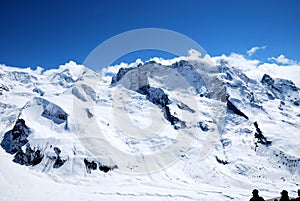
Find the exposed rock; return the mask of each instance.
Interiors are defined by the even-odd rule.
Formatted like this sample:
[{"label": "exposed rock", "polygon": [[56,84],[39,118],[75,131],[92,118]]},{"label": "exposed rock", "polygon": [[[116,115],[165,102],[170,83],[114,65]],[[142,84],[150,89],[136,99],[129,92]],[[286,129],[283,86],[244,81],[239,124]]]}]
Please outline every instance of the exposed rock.
[{"label": "exposed rock", "polygon": [[72,89],[72,94],[79,99],[84,102],[87,102],[87,100],[85,96],[79,91],[77,87],[73,86]]},{"label": "exposed rock", "polygon": [[188,111],[192,113],[195,113],[195,110],[192,109],[187,105],[181,102],[180,104],[177,104],[178,108],[180,108],[180,109]]},{"label": "exposed rock", "polygon": [[94,116],[91,111],[87,108],[86,109],[86,110],[88,118],[90,118],[94,117]]},{"label": "exposed rock", "polygon": [[86,94],[86,95],[90,96],[93,101],[96,101],[96,92],[93,90],[95,89],[93,89],[89,86],[85,84],[81,84],[82,89],[83,89]]},{"label": "exposed rock", "polygon": [[32,91],[39,94],[41,96],[45,95],[44,94],[44,93],[41,89],[37,88],[34,88]]},{"label": "exposed rock", "polygon": [[4,91],[8,92],[9,90],[10,89],[6,86],[2,84],[0,84],[0,95],[4,94],[3,93],[3,91]]},{"label": "exposed rock", "polygon": [[66,69],[53,75],[52,79],[51,77],[51,81],[54,85],[55,84],[68,88],[70,88],[76,80],[78,78],[75,78],[72,74],[69,69]]},{"label": "exposed rock", "polygon": [[171,68],[178,72],[182,78],[184,78],[188,85],[193,86],[196,91],[196,93],[203,97],[203,96],[209,98],[210,94],[209,92],[208,94],[208,89],[206,84],[203,78],[204,75],[201,75],[199,71],[192,65],[187,61],[183,60],[180,61],[175,63],[169,66],[167,66]]},{"label": "exposed rock", "polygon": [[226,165],[228,164],[228,161],[226,160],[219,159],[216,155],[215,159],[216,157],[217,162],[221,164]]},{"label": "exposed rock", "polygon": [[33,150],[28,143],[27,145],[26,143],[26,149],[24,153],[22,149],[21,149],[18,151],[14,157],[13,161],[22,165],[31,166],[29,165],[34,166],[40,163],[42,160],[44,156],[43,155],[39,149],[37,150]]},{"label": "exposed rock", "polygon": [[283,100],[292,100],[297,99],[298,101],[299,95],[299,90],[293,82],[289,80],[277,78],[273,78],[270,76],[266,74],[265,73],[261,81],[261,82],[269,88],[270,92],[267,93],[272,93],[271,96],[273,96],[276,98]]},{"label": "exposed rock", "polygon": [[18,119],[15,124],[15,125],[12,130],[9,131],[4,134],[4,137],[2,143],[1,141],[1,145],[6,152],[11,154],[15,154],[16,152],[21,151],[21,147],[25,145],[28,141],[28,139],[27,139],[31,132],[29,128],[26,125],[24,120],[22,119]]},{"label": "exposed rock", "polygon": [[98,162],[92,161],[87,160],[89,159],[84,159],[84,161],[86,168],[87,173],[89,173],[90,174],[92,170],[96,170],[99,165],[99,170],[104,172],[107,173],[108,171],[112,171],[114,169],[119,168],[116,165],[112,166],[102,165]]},{"label": "exposed rock", "polygon": [[257,122],[254,122],[254,125],[256,129],[255,135],[255,139],[256,138],[259,140],[256,142],[266,145],[271,145],[272,143],[272,141],[268,141],[266,137],[265,137],[259,127]]},{"label": "exposed rock", "polygon": [[267,74],[264,74],[262,79],[261,82],[270,86],[272,86],[274,84],[274,80]]},{"label": "exposed rock", "polygon": [[181,121],[180,119],[176,117],[171,114],[170,109],[167,105],[169,104],[169,99],[167,94],[165,94],[163,90],[159,88],[150,87],[149,85],[145,85],[136,91],[146,96],[147,99],[154,104],[157,105],[162,108],[162,110],[164,114],[165,119],[166,119],[173,125],[175,129],[179,129],[180,128],[185,127],[185,122]]},{"label": "exposed rock", "polygon": [[54,150],[56,154],[55,161],[53,165],[53,168],[60,168],[66,161],[66,159],[62,159],[60,156],[61,150],[59,148],[55,147],[54,146]]},{"label": "exposed rock", "polygon": [[180,119],[172,115],[168,106],[165,106],[163,109],[164,116],[171,124],[172,125],[173,125],[176,130],[180,128],[186,127],[185,126],[185,122],[180,120]]},{"label": "exposed rock", "polygon": [[285,102],[281,101],[280,100],[280,105],[278,107],[279,110],[283,110],[284,105],[285,107]]},{"label": "exposed rock", "polygon": [[98,165],[97,164],[97,163],[93,161],[89,161],[86,159],[84,159],[84,165],[85,163],[87,173],[89,173],[90,175],[91,171],[92,170],[96,170]]},{"label": "exposed rock", "polygon": [[209,130],[208,126],[204,121],[200,121],[199,124],[199,128],[200,126],[201,130],[205,132]]},{"label": "exposed rock", "polygon": [[37,98],[33,98],[35,99],[37,103],[38,104],[42,105],[42,106],[44,110],[41,115],[46,118],[53,121],[54,123],[58,124],[67,123],[68,115],[61,107],[44,99],[35,97]]},{"label": "exposed rock", "polygon": [[156,105],[158,105],[162,107],[164,107],[169,103],[169,99],[167,94],[165,94],[163,90],[159,88],[150,87],[149,85],[145,85],[136,91],[142,94],[147,96],[145,97],[151,102]]},{"label": "exposed rock", "polygon": [[111,171],[119,167],[115,166],[117,165],[113,166],[100,165],[99,168],[99,170],[104,172],[107,173],[109,171]]},{"label": "exposed rock", "polygon": [[227,100],[227,108],[233,112],[234,113],[238,115],[243,117],[248,120],[249,119],[248,116],[247,116],[242,112],[228,99]]},{"label": "exposed rock", "polygon": [[121,80],[123,76],[131,70],[135,68],[120,68],[117,74],[114,76],[112,78],[111,84],[115,84],[116,83],[120,80]]}]

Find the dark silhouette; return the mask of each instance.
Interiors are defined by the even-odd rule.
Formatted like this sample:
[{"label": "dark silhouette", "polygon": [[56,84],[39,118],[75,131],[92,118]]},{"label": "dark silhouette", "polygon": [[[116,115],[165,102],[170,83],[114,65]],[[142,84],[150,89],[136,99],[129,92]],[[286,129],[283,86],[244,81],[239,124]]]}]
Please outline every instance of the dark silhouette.
[{"label": "dark silhouette", "polygon": [[261,197],[260,197],[258,193],[260,192],[256,189],[255,188],[252,192],[253,196],[250,200],[251,201],[266,201]]},{"label": "dark silhouette", "polygon": [[295,201],[300,201],[300,189],[298,189],[298,197],[294,199],[291,200]]},{"label": "dark silhouette", "polygon": [[290,201],[288,194],[288,191],[284,190],[281,192],[281,197],[279,201]]}]

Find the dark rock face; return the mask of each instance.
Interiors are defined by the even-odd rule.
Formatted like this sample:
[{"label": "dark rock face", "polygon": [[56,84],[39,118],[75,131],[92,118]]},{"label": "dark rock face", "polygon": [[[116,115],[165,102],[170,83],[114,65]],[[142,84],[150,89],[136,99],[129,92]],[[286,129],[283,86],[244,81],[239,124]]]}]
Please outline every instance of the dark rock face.
[{"label": "dark rock face", "polygon": [[62,108],[57,105],[50,102],[44,99],[40,98],[35,98],[36,101],[38,105],[42,105],[42,106],[44,110],[41,115],[46,118],[53,121],[54,123],[58,124],[67,123],[68,115]]},{"label": "dark rock face", "polygon": [[135,68],[120,68],[118,73],[114,76],[112,78],[111,84],[115,84],[116,83],[120,80],[121,80],[124,75],[133,69]]},{"label": "dark rock face", "polygon": [[270,86],[274,84],[274,80],[269,76],[270,75],[264,74],[261,82]]},{"label": "dark rock face", "polygon": [[45,95],[44,94],[44,93],[41,89],[37,88],[35,88],[34,87],[33,92],[37,93],[41,96]]},{"label": "dark rock face", "polygon": [[265,86],[267,86],[270,91],[267,93],[271,94],[268,96],[284,100],[290,100],[292,101],[297,103],[297,101],[300,101],[299,98],[299,89],[292,81],[284,79],[274,78],[266,74],[265,73],[261,81]]},{"label": "dark rock face", "polygon": [[271,78],[269,75],[265,74],[264,75],[261,82],[264,84],[266,84],[273,88],[273,89],[278,91],[281,92],[289,90],[296,91],[298,91],[298,89],[293,82],[289,80],[276,78],[276,79]]},{"label": "dark rock face", "polygon": [[258,141],[256,142],[263,144],[263,145],[267,145],[267,146],[272,144],[272,141],[268,141],[267,139],[263,134],[259,127],[257,122],[254,122],[254,125],[256,129],[255,136],[256,139],[257,137]]},{"label": "dark rock face", "polygon": [[104,172],[105,173],[109,172],[107,171],[112,171],[114,169],[118,168],[116,165],[111,167],[109,166],[104,165],[100,165],[99,168],[99,170]]},{"label": "dark rock face", "polygon": [[146,85],[136,91],[146,96],[147,99],[154,104],[157,105],[162,108],[162,110],[164,114],[165,119],[166,119],[173,125],[175,129],[179,129],[180,128],[185,127],[185,122],[182,121],[178,118],[172,115],[168,106],[170,100],[169,99],[167,94],[165,94],[163,90],[159,88],[150,87],[149,85]]},{"label": "dark rock face", "polygon": [[220,159],[216,156],[216,158],[217,162],[221,164],[226,165],[228,164],[228,161]]},{"label": "dark rock face", "polygon": [[104,172],[107,173],[108,171],[112,171],[114,169],[119,168],[115,165],[116,166],[112,166],[102,165],[101,163],[93,161],[89,161],[88,159],[84,159],[84,165],[85,163],[87,173],[89,173],[90,174],[92,170],[96,170],[99,165],[99,170]]},{"label": "dark rock face", "polygon": [[196,111],[192,109],[187,105],[181,102],[180,104],[177,104],[178,108],[180,108],[180,109],[188,111],[192,113],[195,113]]},{"label": "dark rock face", "polygon": [[44,157],[40,150],[33,150],[28,143],[27,145],[26,143],[26,149],[24,153],[22,149],[21,149],[17,152],[13,160],[13,161],[22,165],[30,166],[34,166],[38,164],[42,161],[43,157]]},{"label": "dark rock face", "polygon": [[209,130],[208,126],[205,122],[201,121],[199,123],[199,128],[200,126],[201,130],[205,132]]},{"label": "dark rock face", "polygon": [[91,173],[91,170],[96,170],[97,168],[97,163],[93,161],[91,161],[91,162],[86,159],[84,159],[84,164],[85,162],[86,169],[88,173]]},{"label": "dark rock face", "polygon": [[236,107],[231,101],[227,99],[227,106],[228,110],[230,110],[234,113],[238,115],[243,117],[248,120],[248,116],[247,116]]},{"label": "dark rock face", "polygon": [[[31,148],[27,138],[31,134],[30,130],[26,125],[24,120],[22,119],[18,119],[13,128],[13,129],[5,133],[3,140],[1,143],[2,148],[8,153],[13,154],[15,154],[13,161],[22,165],[26,165],[27,166],[31,165],[33,166],[39,164],[42,160],[44,156],[43,155],[41,151],[42,150],[37,149],[37,150]],[[25,153],[21,148],[25,145],[26,145]]]},{"label": "dark rock face", "polygon": [[136,91],[144,95],[146,95],[146,98],[151,102],[156,105],[158,105],[162,107],[164,107],[169,103],[169,99],[167,94],[165,94],[163,90],[159,88],[150,87],[149,85],[146,85]]},{"label": "dark rock face", "polygon": [[54,150],[56,154],[55,161],[53,165],[53,168],[60,168],[66,161],[66,159],[62,159],[60,156],[61,150],[59,148],[55,147],[54,146]]},{"label": "dark rock face", "polygon": [[28,141],[27,138],[30,134],[31,133],[30,129],[26,126],[25,121],[22,119],[18,119],[15,124],[15,125],[12,130],[9,131],[4,134],[4,137],[2,142],[1,143],[2,148],[8,153],[13,154],[14,154],[22,149],[20,148],[25,145]]},{"label": "dark rock face", "polygon": [[3,93],[3,91],[4,91],[8,92],[9,90],[10,89],[6,86],[2,84],[0,84],[0,95],[4,94]]},{"label": "dark rock face", "polygon": [[[146,95],[146,99],[153,103],[161,108],[165,118],[166,119],[173,125],[175,129],[179,129],[183,127],[185,127],[185,122],[172,115],[168,106],[168,105],[170,101],[167,94],[160,88],[151,87],[150,85],[145,85],[138,89],[137,92],[143,95]],[[122,79],[123,76],[131,70],[139,68],[140,67],[135,67],[137,68],[121,68],[117,74],[112,78],[111,85],[115,84]],[[184,71],[189,72],[185,69],[187,68],[194,69],[191,65],[188,65],[188,63],[183,63],[186,61],[182,61],[171,66],[169,67],[175,69],[179,72]],[[195,75],[199,75],[200,76],[194,79],[198,81],[198,82],[201,77],[198,73],[194,73]],[[189,108],[184,107],[186,108],[183,109],[188,109],[192,112],[195,112]],[[150,64],[152,63],[147,63]]]}]

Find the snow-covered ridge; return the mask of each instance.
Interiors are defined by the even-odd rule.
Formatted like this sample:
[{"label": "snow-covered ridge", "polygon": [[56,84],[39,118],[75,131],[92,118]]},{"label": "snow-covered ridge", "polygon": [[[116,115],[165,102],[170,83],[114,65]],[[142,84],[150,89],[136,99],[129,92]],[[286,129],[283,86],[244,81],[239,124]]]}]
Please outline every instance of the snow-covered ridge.
[{"label": "snow-covered ridge", "polygon": [[[100,185],[104,191],[117,194],[122,189],[133,191],[132,196],[139,194],[152,199],[156,195],[144,193],[143,188],[159,191],[160,199],[164,199],[171,192],[170,198],[177,197],[193,200],[197,199],[204,200],[208,197],[217,197],[217,200],[244,200],[252,188],[259,188],[270,197],[285,188],[291,191],[299,185],[300,167],[300,149],[298,145],[300,122],[300,99],[298,82],[289,74],[278,76],[276,70],[266,70],[266,65],[257,64],[246,69],[239,65],[235,56],[211,58],[211,64],[200,59],[190,60],[175,60],[167,65],[153,61],[135,65],[123,65],[106,68],[99,74],[73,62],[61,66],[57,69],[45,70],[40,68],[36,70],[0,66],[0,119],[1,159],[2,168],[6,164],[27,173],[25,168],[30,169],[29,173],[34,179],[37,174],[46,175],[59,182],[87,185]],[[121,171],[124,166],[109,150],[101,149],[102,153],[96,157],[89,146],[93,144],[89,135],[85,138],[80,129],[95,120],[98,127],[104,132],[108,142],[122,151],[145,156],[164,149],[171,143],[178,143],[177,134],[183,131],[193,137],[193,143],[189,149],[177,153],[178,160],[168,167],[148,176],[134,176],[125,174]],[[223,130],[219,134],[209,153],[205,159],[200,159],[199,154],[207,139],[217,128],[214,117],[216,112],[211,109],[219,105],[226,107],[226,116]],[[119,122],[127,122],[138,128],[147,128],[150,124],[156,132],[156,125],[164,123],[164,130],[149,140],[124,135],[124,131],[135,132],[122,126]],[[174,71],[180,74],[190,88],[180,88],[180,84],[171,84],[180,80],[174,80],[172,76],[162,76],[162,72],[170,73]],[[195,69],[211,71],[212,64],[215,70],[213,79],[205,81],[202,74]],[[115,107],[117,89],[126,104]],[[197,103],[196,108],[186,97],[188,93]],[[106,185],[115,184],[115,192],[102,186]],[[74,113],[75,109],[82,117],[82,125]],[[126,164],[129,172],[135,168],[132,164]],[[149,119],[149,111],[154,111],[154,119]],[[135,82],[136,71],[142,79]],[[292,73],[299,70],[294,66]],[[152,68],[152,74],[146,70]],[[3,192],[7,198],[13,198]],[[13,175],[4,175],[0,177],[8,177]],[[134,165],[144,165],[140,162]]]}]

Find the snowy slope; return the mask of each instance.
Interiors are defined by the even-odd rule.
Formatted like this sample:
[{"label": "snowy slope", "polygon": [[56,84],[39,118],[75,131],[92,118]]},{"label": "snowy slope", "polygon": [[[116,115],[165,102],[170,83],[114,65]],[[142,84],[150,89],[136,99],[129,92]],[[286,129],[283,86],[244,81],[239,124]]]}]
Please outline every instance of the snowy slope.
[{"label": "snowy slope", "polygon": [[0,149],[0,192],[2,200],[64,200],[72,194],[72,200],[230,200],[241,200],[248,199],[253,188],[259,188],[265,198],[275,197],[283,189],[287,189],[292,195],[299,186],[300,164],[300,149],[298,145],[300,122],[300,96],[297,81],[286,79],[282,75],[274,78],[274,73],[269,75],[261,69],[257,74],[252,70],[246,72],[228,58],[218,57],[212,62],[202,59],[179,59],[160,64],[153,61],[138,65],[124,65],[109,67],[98,74],[72,61],[55,69],[46,71],[42,69],[32,70],[0,66],[0,131],[2,149]]}]

